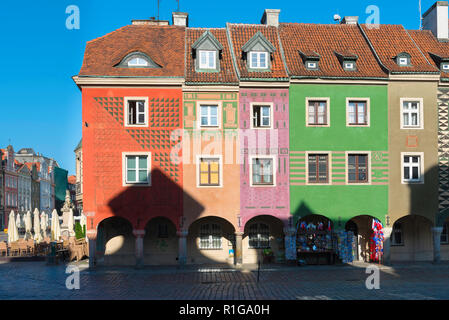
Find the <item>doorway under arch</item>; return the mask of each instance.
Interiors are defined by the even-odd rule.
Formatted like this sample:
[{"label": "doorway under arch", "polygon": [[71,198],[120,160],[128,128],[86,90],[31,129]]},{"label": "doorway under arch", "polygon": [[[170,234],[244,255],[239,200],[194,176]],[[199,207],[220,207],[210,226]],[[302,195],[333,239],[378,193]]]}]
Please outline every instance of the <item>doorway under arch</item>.
[{"label": "doorway under arch", "polygon": [[135,265],[135,238],[133,234],[133,228],[131,223],[127,219],[120,217],[110,217],[100,222],[98,226],[97,239],[97,254],[98,258],[97,261],[99,264],[112,265]]},{"label": "doorway under arch", "polygon": [[177,261],[178,253],[178,240],[176,227],[170,219],[163,217],[157,217],[150,220],[145,227],[145,234],[143,242],[144,252],[144,265],[175,265],[179,262]]}]

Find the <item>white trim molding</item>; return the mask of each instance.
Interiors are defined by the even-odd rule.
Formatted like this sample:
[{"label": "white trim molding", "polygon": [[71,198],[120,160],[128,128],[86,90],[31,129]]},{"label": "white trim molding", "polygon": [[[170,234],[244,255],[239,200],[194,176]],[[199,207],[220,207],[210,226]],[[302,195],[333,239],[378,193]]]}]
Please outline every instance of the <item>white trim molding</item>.
[{"label": "white trim molding", "polygon": [[[199,188],[223,188],[223,156],[221,155],[196,155],[196,187]],[[201,158],[212,159],[217,159],[218,157],[219,163],[219,184],[218,186],[206,185],[201,185],[200,182],[200,166],[201,162],[200,160]]]},{"label": "white trim molding", "polygon": [[[305,161],[306,163],[306,173],[305,171],[306,177],[306,185],[317,186],[321,186],[319,185],[325,186],[332,185],[332,152],[330,151],[306,151]],[[308,156],[312,154],[323,155],[327,155],[328,157],[328,182],[326,183],[310,183],[309,180],[309,165]]]},{"label": "white trim molding", "polygon": [[[346,151],[345,154],[345,184],[348,185],[362,186],[367,185],[371,185],[372,181],[371,159],[371,151]],[[349,173],[348,168],[348,156],[351,155],[364,155],[365,153],[368,157],[368,169],[367,167],[368,173],[367,172],[368,177],[368,181],[364,183],[350,183],[348,177]]]},{"label": "white trim molding", "polygon": [[[425,183],[424,178],[425,171],[424,170],[424,152],[401,152],[401,183],[404,184],[423,184]],[[407,156],[411,156],[409,157],[418,156],[419,158],[419,171],[420,169],[419,176],[419,180],[413,181],[405,181],[404,176],[404,157]]]},{"label": "white trim molding", "polygon": [[[222,101],[197,101],[196,107],[197,123],[197,129],[209,130],[220,129],[222,128]],[[201,123],[201,106],[217,106],[217,126],[202,126]]]},{"label": "white trim molding", "polygon": [[[422,98],[415,98],[403,97],[401,98],[400,99],[400,129],[413,130],[420,130],[424,129],[424,99]],[[418,102],[419,104],[418,108],[419,116],[418,121],[419,119],[419,125],[417,126],[404,126],[403,121],[403,108],[404,102]]]},{"label": "white trim molding", "polygon": [[[276,187],[276,182],[277,164],[277,160],[276,162],[277,157],[274,155],[251,155],[248,157],[249,161],[249,175],[250,187],[265,188],[269,188]],[[253,184],[253,159],[271,159],[273,164],[273,184],[269,184],[265,185],[261,184]]]},{"label": "white trim molding", "polygon": [[[251,102],[250,105],[250,129],[260,130],[273,129],[274,117],[274,103],[272,102]],[[253,122],[253,107],[256,106],[269,106],[270,108],[270,124],[269,126],[259,127],[254,127]]]},{"label": "white trim molding", "polygon": [[[347,97],[346,100],[346,126],[349,127],[370,127],[370,98],[368,97]],[[359,101],[366,102],[366,115],[367,123],[365,124],[350,124],[349,121],[349,103],[352,102],[356,102]]]},{"label": "white trim molding", "polygon": [[[144,96],[143,96],[141,97],[124,97],[124,126],[126,127],[141,128],[148,127],[149,123],[149,102],[148,104],[149,98]],[[128,109],[129,105],[128,102],[131,101],[135,101],[137,100],[143,100],[145,101],[144,105],[145,113],[145,119],[144,124],[129,124],[128,121]],[[137,111],[136,116],[138,115],[138,111],[136,110]]]},{"label": "white trim molding", "polygon": [[[151,186],[151,169],[152,171],[151,164],[152,164],[151,157],[151,152],[122,152],[122,186],[125,187],[131,186],[138,187],[147,187]],[[147,172],[148,182],[146,183],[133,183],[127,182],[127,160],[126,162],[127,156],[147,156]]]},{"label": "white trim molding", "polygon": [[[305,115],[306,127],[330,127],[330,97],[306,97],[305,100]],[[325,125],[313,124],[309,124],[309,102],[312,101],[325,101],[326,103],[326,119],[327,123]]]}]

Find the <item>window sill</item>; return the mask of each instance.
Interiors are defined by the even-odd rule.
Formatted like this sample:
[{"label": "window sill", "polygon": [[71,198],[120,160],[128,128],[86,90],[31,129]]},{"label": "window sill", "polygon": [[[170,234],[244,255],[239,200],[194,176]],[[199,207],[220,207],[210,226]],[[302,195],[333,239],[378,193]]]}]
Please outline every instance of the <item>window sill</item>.
[{"label": "window sill", "polygon": [[421,181],[404,181],[403,179],[402,184],[409,185],[417,185],[424,184],[424,181],[420,180]]},{"label": "window sill", "polygon": [[199,248],[199,250],[213,251],[214,250],[223,250],[223,248],[221,247],[219,248]]}]

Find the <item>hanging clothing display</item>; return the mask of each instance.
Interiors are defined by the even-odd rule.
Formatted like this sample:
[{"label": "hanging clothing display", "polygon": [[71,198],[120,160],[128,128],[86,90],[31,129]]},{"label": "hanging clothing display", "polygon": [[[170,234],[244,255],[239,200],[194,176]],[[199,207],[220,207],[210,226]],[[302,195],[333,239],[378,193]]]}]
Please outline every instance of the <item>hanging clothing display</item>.
[{"label": "hanging clothing display", "polygon": [[378,220],[377,219],[373,219],[372,226],[372,233],[373,231],[370,241],[370,260],[373,262],[380,262],[382,257],[383,251],[383,243],[384,237],[382,229],[383,229],[382,223]]},{"label": "hanging clothing display", "polygon": [[352,231],[343,231],[343,230],[336,233],[337,237],[337,253],[339,257],[342,261],[344,263],[352,263],[354,259],[355,253],[355,237]]}]

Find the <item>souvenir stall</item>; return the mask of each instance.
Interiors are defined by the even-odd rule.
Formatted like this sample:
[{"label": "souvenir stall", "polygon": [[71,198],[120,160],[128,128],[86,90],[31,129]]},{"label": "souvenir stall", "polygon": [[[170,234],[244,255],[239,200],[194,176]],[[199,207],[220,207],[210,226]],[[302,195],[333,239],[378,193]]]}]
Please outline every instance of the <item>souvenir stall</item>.
[{"label": "souvenir stall", "polygon": [[305,217],[298,222],[297,233],[297,257],[299,262],[301,261],[307,264],[335,264],[334,238],[332,232],[331,222],[323,217],[321,219],[314,217],[309,218]]},{"label": "souvenir stall", "polygon": [[370,244],[370,261],[373,262],[381,262],[381,260],[383,253],[383,242],[384,238],[382,229],[383,229],[382,223],[378,220],[373,218],[372,227],[372,234]]}]

